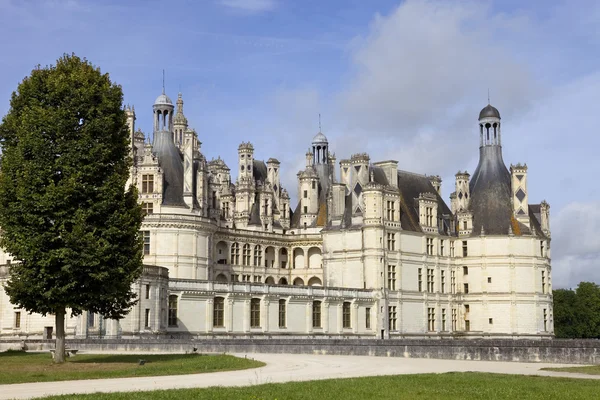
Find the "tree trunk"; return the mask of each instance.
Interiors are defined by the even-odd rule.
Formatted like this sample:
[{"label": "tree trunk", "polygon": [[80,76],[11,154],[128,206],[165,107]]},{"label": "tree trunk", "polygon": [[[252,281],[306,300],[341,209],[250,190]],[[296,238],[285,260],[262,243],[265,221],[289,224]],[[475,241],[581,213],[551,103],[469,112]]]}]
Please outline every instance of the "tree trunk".
[{"label": "tree trunk", "polygon": [[64,308],[56,311],[55,317],[56,331],[56,339],[54,359],[54,363],[64,363],[65,359],[65,315],[66,313]]}]

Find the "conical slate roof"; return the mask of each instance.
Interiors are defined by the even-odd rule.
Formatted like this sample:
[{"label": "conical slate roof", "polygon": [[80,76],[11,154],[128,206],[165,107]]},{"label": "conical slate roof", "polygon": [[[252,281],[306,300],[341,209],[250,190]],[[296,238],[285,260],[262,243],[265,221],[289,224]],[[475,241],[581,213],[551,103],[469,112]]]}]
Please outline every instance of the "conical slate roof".
[{"label": "conical slate roof", "polygon": [[163,171],[164,180],[163,185],[163,205],[176,206],[186,206],[183,197],[183,162],[180,154],[173,141],[171,132],[163,130],[154,133],[153,153],[158,157],[159,164]]}]

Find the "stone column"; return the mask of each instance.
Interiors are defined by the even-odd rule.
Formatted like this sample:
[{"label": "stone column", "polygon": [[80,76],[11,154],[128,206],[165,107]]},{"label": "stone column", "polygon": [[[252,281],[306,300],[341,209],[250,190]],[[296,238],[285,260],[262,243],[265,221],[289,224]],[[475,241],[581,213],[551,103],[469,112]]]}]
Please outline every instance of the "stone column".
[{"label": "stone column", "polygon": [[354,302],[351,307],[352,312],[351,313],[351,324],[353,332],[354,333],[358,333],[358,311],[359,307],[358,303]]},{"label": "stone column", "polygon": [[208,298],[206,302],[205,309],[205,332],[210,334],[213,330],[213,325],[214,299],[212,298]]},{"label": "stone column", "polygon": [[246,298],[243,302],[244,306],[243,317],[243,331],[247,333],[248,332],[250,332],[250,308],[251,300]]},{"label": "stone column", "polygon": [[312,317],[312,302],[310,301],[306,303],[306,323],[307,327],[306,332],[310,334],[311,333],[313,332]]},{"label": "stone column", "polygon": [[261,313],[261,324],[263,332],[268,332],[269,330],[269,316],[270,300],[267,298],[265,298],[262,303],[263,303]]},{"label": "stone column", "polygon": [[224,313],[226,314],[224,316],[225,320],[226,332],[232,332],[233,330],[233,305],[234,301],[232,298],[228,298],[226,303],[227,305]]}]

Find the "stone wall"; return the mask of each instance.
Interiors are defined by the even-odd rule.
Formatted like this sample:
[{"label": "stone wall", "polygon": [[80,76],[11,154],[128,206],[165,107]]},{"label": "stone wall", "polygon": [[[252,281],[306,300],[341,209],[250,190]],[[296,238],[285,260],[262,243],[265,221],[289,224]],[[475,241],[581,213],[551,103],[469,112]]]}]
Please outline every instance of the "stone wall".
[{"label": "stone wall", "polygon": [[[362,355],[395,357],[470,360],[594,364],[600,364],[600,340],[412,340],[408,339],[388,340],[358,339],[270,339],[266,338],[260,339],[241,339],[237,338],[188,340],[180,339],[161,340],[151,339],[113,340],[107,339],[67,340],[67,346],[84,351],[133,351],[178,352],[234,353],[281,353],[347,355]],[[19,349],[25,346],[27,350],[47,350],[54,347],[54,341],[34,340],[25,341],[11,340],[0,341],[0,350]]]}]

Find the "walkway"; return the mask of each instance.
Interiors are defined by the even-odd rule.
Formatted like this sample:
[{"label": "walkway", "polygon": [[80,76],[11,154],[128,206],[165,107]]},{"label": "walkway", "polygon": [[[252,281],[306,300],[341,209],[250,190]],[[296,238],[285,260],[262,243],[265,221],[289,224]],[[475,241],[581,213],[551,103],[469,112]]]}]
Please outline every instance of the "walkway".
[{"label": "walkway", "polygon": [[[600,379],[600,376],[542,371],[539,368],[564,365],[536,363],[522,363],[450,360],[393,358],[362,356],[309,355],[299,354],[248,354],[249,357],[265,362],[266,366],[255,369],[187,375],[71,381],[0,385],[0,399],[24,399],[51,395],[100,392],[146,391],[162,389],[187,388],[196,388],[214,386],[241,386],[280,382],[382,375],[457,372],[475,371],[479,372],[566,377],[575,378]],[[241,358],[247,355],[235,354]]]}]

